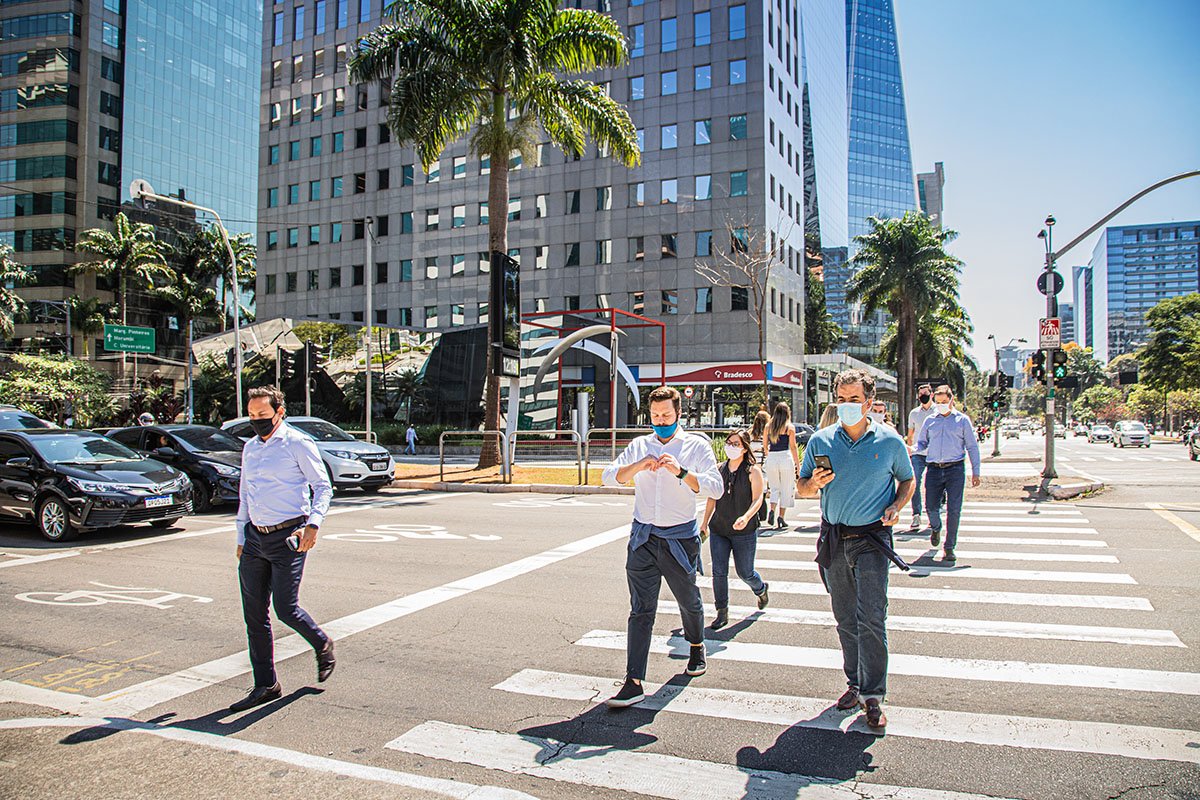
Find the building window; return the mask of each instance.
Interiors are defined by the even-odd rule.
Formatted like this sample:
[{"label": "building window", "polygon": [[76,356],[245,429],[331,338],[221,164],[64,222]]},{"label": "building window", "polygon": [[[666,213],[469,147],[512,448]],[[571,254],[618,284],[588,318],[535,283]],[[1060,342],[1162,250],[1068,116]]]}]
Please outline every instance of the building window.
[{"label": "building window", "polygon": [[312,291],[319,290],[319,270],[307,270],[307,290]]},{"label": "building window", "polygon": [[694,128],[694,143],[698,146],[706,145],[711,143],[711,120],[707,119],[703,120],[696,120]]},{"label": "building window", "polygon": [[547,195],[543,194],[539,194],[535,196],[535,218],[541,218],[548,215]]},{"label": "building window", "polygon": [[293,8],[293,41],[299,41],[304,38],[305,28],[305,8],[302,4]]},{"label": "building window", "polygon": [[678,179],[665,179],[660,182],[660,204],[672,204],[677,203]]},{"label": "building window", "polygon": [[629,185],[629,207],[642,207],[645,203],[645,198],[644,183],[640,182]]},{"label": "building window", "polygon": [[489,209],[487,200],[478,204],[478,211],[479,225],[485,225],[489,223]]},{"label": "building window", "polygon": [[328,269],[328,288],[332,289],[341,287],[342,277],[342,267],[333,267]]},{"label": "building window", "polygon": [[288,186],[289,205],[300,203],[300,188],[299,184],[293,184]]},{"label": "building window", "polygon": [[598,265],[606,265],[611,263],[611,240],[597,240],[595,249],[596,255],[595,263]]},{"label": "building window", "polygon": [[519,196],[514,198],[510,198],[508,206],[508,213],[507,217],[508,221],[519,221],[521,218],[522,204],[522,200]]},{"label": "building window", "polygon": [[612,195],[612,190],[610,186],[596,187],[596,211],[605,211],[611,209]]},{"label": "building window", "polygon": [[740,252],[744,253],[749,251],[749,236],[747,228],[741,227],[731,231],[731,240],[730,244],[732,252]]},{"label": "building window", "polygon": [[698,91],[712,88],[712,70],[711,63],[694,67],[694,89]]},{"label": "building window", "polygon": [[377,262],[375,265],[375,284],[386,284],[388,281],[388,264],[385,262]]},{"label": "building window", "polygon": [[264,293],[269,295],[277,293],[277,275],[271,274],[265,276],[265,288]]},{"label": "building window", "polygon": [[694,44],[696,46],[710,45],[711,41],[711,15],[709,11],[696,12],[693,16]]},{"label": "building window", "polygon": [[382,123],[377,126],[378,140],[378,144],[385,144],[391,142],[391,131],[387,124]]},{"label": "building window", "polygon": [[426,174],[426,183],[440,182],[440,162],[434,162],[430,167],[428,172]]},{"label": "building window", "polygon": [[460,326],[465,324],[465,319],[464,304],[452,304],[450,314],[451,312],[450,322],[451,326]]},{"label": "building window", "polygon": [[746,5],[735,5],[729,7],[728,11],[729,17],[729,40],[735,40],[746,38]]},{"label": "building window", "polygon": [[640,57],[645,55],[645,24],[637,24],[630,27],[630,43],[629,45],[631,57]]},{"label": "building window", "polygon": [[566,254],[564,266],[569,267],[576,267],[580,265],[580,243],[571,243],[566,245]]},{"label": "building window", "polygon": [[634,261],[640,261],[644,260],[645,254],[644,241],[645,241],[643,236],[629,238],[629,260]]},{"label": "building window", "polygon": [[390,188],[390,170],[385,168],[377,171],[377,190],[385,190]]},{"label": "building window", "polygon": [[435,231],[439,229],[440,223],[440,213],[439,209],[435,208],[433,209],[426,209],[425,216],[425,231]]},{"label": "building window", "polygon": [[677,124],[670,124],[668,125],[663,125],[661,129],[660,142],[660,148],[664,150],[677,148]]},{"label": "building window", "polygon": [[[364,265],[356,264],[352,268],[352,286],[360,286],[364,284]],[[361,320],[361,316],[357,318]]]},{"label": "building window", "polygon": [[326,32],[326,0],[316,0],[314,18],[314,32],[317,36]]},{"label": "building window", "polygon": [[635,130],[638,152],[645,152],[645,138],[644,129],[639,128]]},{"label": "building window", "polygon": [[365,193],[367,188],[366,179],[366,173],[356,173],[354,177],[355,185],[354,194],[360,194]]},{"label": "building window", "polygon": [[535,313],[543,313],[547,311],[548,305],[548,298],[539,297],[534,299],[534,309]]},{"label": "building window", "polygon": [[404,164],[401,168],[401,175],[402,179],[401,186],[405,187],[414,186],[414,166],[411,164]]},{"label": "building window", "polygon": [[304,78],[304,54],[299,54],[292,57],[292,83],[300,83]]},{"label": "building window", "polygon": [[455,205],[452,209],[452,228],[461,228],[465,226],[465,205]]},{"label": "building window", "polygon": [[735,171],[730,174],[730,197],[738,197],[747,196],[748,192],[747,185],[747,171]]},{"label": "building window", "polygon": [[705,200],[710,200],[712,197],[711,189],[712,185],[712,180],[711,175],[701,175],[695,177],[695,192],[694,196],[696,201]]},{"label": "building window", "polygon": [[749,308],[749,291],[747,287],[741,287],[735,286],[731,288],[731,311],[747,311]]},{"label": "building window", "polygon": [[390,228],[390,219],[389,215],[380,215],[377,220],[377,235],[381,237],[388,236]]},{"label": "building window", "polygon": [[739,115],[734,115],[729,118],[730,140],[732,141],[743,140],[747,138],[747,117],[744,113]]},{"label": "building window", "polygon": [[677,50],[677,19],[673,18],[662,19],[661,30],[661,52],[671,52]]},{"label": "building window", "polygon": [[400,266],[399,281],[404,282],[412,282],[412,268],[413,264],[411,259],[402,259],[400,262]]},{"label": "building window", "polygon": [[330,224],[330,243],[340,243],[342,240],[342,223],[338,222]]},{"label": "building window", "polygon": [[355,149],[363,148],[367,146],[367,130],[365,127],[355,128]]},{"label": "building window", "polygon": [[120,28],[113,24],[106,21],[102,22],[102,43],[115,49],[120,49]]},{"label": "building window", "polygon": [[284,25],[283,12],[273,14],[273,46],[279,46],[283,44],[284,40]]},{"label": "building window", "polygon": [[338,87],[334,89],[334,117],[340,117],[344,115],[345,111],[345,87]]},{"label": "building window", "polygon": [[323,141],[322,137],[318,136],[310,138],[310,157],[315,157],[323,155]]},{"label": "building window", "polygon": [[644,85],[644,76],[630,77],[630,101],[643,100],[645,96]]},{"label": "building window", "polygon": [[343,196],[343,177],[335,177],[331,179],[331,197],[335,198]]},{"label": "building window", "polygon": [[285,291],[289,293],[296,292],[298,287],[298,274],[295,272],[289,272],[285,274]]},{"label": "building window", "polygon": [[746,63],[746,59],[739,59],[729,61],[729,84],[734,85],[745,84],[747,76]]},{"label": "building window", "polygon": [[332,134],[332,153],[340,153],[344,151],[344,132],[336,132]]},{"label": "building window", "polygon": [[630,307],[635,314],[645,314],[645,295],[644,291],[635,291],[630,293]]},{"label": "building window", "polygon": [[488,252],[478,252],[477,256],[478,270],[479,274],[486,274],[490,273],[490,258]]},{"label": "building window", "polygon": [[407,327],[412,325],[413,316],[411,307],[403,307],[398,310],[398,324],[401,326]]},{"label": "building window", "polygon": [[712,231],[696,231],[696,257],[707,257],[712,255]]},{"label": "building window", "polygon": [[548,269],[548,247],[544,245],[539,245],[534,247],[535,253],[534,268],[540,270]]},{"label": "building window", "polygon": [[452,276],[465,274],[465,255],[461,254],[455,254],[451,256],[451,274]]},{"label": "building window", "polygon": [[696,289],[696,313],[712,313],[712,291],[711,287],[701,287]]},{"label": "building window", "polygon": [[299,228],[287,228],[287,246],[289,249],[298,247],[299,239]]},{"label": "building window", "polygon": [[278,188],[269,188],[267,191],[267,208],[276,208],[279,204],[279,195]]},{"label": "building window", "polygon": [[675,290],[661,290],[661,313],[664,315],[676,315],[678,312],[678,292]]},{"label": "building window", "polygon": [[425,278],[430,280],[438,278],[439,272],[438,259],[435,255],[434,257],[425,257]]},{"label": "building window", "polygon": [[[316,245],[320,243],[319,233],[320,225],[310,225],[308,228],[308,245]],[[309,288],[315,288],[314,286]]]},{"label": "building window", "polygon": [[365,219],[355,219],[353,222],[353,240],[364,240],[366,227],[365,226]]},{"label": "building window", "polygon": [[663,96],[675,95],[677,92],[677,71],[671,70],[661,73],[660,80],[660,94]]},{"label": "building window", "polygon": [[580,295],[569,295],[564,298],[564,309],[570,311],[578,311],[580,308]]},{"label": "building window", "polygon": [[295,161],[300,159],[301,157],[300,141],[295,141],[289,142],[289,161]]},{"label": "building window", "polygon": [[[338,44],[335,50],[335,73],[343,72],[346,68],[348,56],[348,47],[344,44]],[[344,0],[339,0],[339,2],[344,2]],[[341,24],[339,27],[343,27]]]},{"label": "building window", "polygon": [[[269,231],[267,234],[267,250],[270,251],[276,250],[278,246],[278,231]],[[272,276],[269,276],[268,281]]]},{"label": "building window", "polygon": [[452,178],[456,180],[465,178],[466,174],[466,156],[457,156],[453,158],[452,174]]},{"label": "building window", "polygon": [[277,165],[280,161],[280,145],[271,145],[268,149],[268,165]]},{"label": "building window", "polygon": [[490,174],[490,156],[486,156],[481,158],[480,163],[480,175],[482,176]]},{"label": "building window", "polygon": [[677,234],[672,233],[668,234],[662,234],[661,241],[661,258],[666,259],[672,259],[677,257]]}]

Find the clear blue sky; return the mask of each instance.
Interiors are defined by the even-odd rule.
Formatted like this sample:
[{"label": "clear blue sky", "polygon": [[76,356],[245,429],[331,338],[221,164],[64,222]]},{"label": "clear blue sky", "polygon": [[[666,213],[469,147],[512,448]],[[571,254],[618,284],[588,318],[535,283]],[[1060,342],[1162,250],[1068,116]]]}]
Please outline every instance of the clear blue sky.
[{"label": "clear blue sky", "polygon": [[[952,0],[895,0],[915,170],[931,171],[935,161],[943,161],[946,174],[944,225],[961,233],[951,251],[965,262],[962,298],[976,326],[974,354],[984,368],[993,364],[990,332],[1003,344],[1015,336],[1035,340],[1045,301],[1033,285],[1044,260],[1044,246],[1036,236],[1047,213],[1055,214],[1054,242],[1059,248],[1139,190],[1163,178],[1200,166],[1200,3],[1196,0],[1010,0],[1004,3]],[[1158,190],[1125,211],[1109,225],[1200,219],[1200,177]],[[1088,263],[1099,234],[1095,234],[1058,262],[1068,284],[1059,301],[1070,301],[1069,266]]]}]

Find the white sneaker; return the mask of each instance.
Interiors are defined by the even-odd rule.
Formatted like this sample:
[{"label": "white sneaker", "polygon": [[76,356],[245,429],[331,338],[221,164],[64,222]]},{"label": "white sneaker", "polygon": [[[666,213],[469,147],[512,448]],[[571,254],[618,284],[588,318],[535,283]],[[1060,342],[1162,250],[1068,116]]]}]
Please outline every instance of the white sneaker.
[{"label": "white sneaker", "polygon": [[914,514],[910,526],[910,530],[916,531],[921,529],[921,514]]}]

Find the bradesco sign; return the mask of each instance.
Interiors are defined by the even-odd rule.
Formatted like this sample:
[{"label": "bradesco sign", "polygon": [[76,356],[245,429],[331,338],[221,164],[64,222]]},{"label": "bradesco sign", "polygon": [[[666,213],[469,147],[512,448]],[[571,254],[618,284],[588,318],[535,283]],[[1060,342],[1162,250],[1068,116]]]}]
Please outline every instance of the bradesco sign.
[{"label": "bradesco sign", "polygon": [[104,350],[111,352],[121,352],[153,354],[156,349],[156,342],[155,329],[151,328],[120,325],[104,324]]},{"label": "bradesco sign", "polygon": [[[670,384],[694,384],[703,385],[726,384],[747,384],[760,383],[764,381],[763,366],[757,363],[711,364],[692,364],[667,365],[666,382]],[[780,365],[767,361],[766,368],[766,381],[799,386],[803,385],[803,373],[784,366],[782,374],[778,374]],[[659,379],[659,366],[655,364],[639,366],[639,381],[646,383],[657,383]]]}]

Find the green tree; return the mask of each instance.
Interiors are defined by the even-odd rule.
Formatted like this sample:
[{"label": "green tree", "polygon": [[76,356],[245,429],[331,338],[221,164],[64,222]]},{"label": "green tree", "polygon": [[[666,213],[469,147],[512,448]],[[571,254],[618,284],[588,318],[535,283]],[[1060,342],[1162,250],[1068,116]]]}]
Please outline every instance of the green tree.
[{"label": "green tree", "polygon": [[[958,397],[962,397],[966,388],[968,372],[977,367],[968,352],[972,342],[974,327],[965,311],[960,308],[940,308],[922,315],[919,322],[914,343],[917,375],[929,377],[941,376],[949,383]],[[892,320],[881,342],[880,359],[890,369],[899,369],[899,331],[897,322]]]},{"label": "green tree", "polygon": [[[553,144],[571,156],[582,155],[588,137],[628,167],[641,163],[635,126],[626,110],[595,82],[562,77],[622,66],[629,56],[621,27],[611,16],[593,11],[558,7],[554,0],[480,0],[422,0],[391,5],[389,20],[359,40],[348,68],[352,82],[391,79],[388,124],[399,145],[412,145],[426,170],[436,161],[447,146],[469,134],[472,152],[490,159],[488,250],[505,254],[508,250],[509,159],[514,152],[533,162],[541,129]],[[489,370],[485,402],[485,428],[496,429],[499,424],[500,379]],[[481,450],[480,467],[498,464],[499,452],[494,442]],[[488,298],[492,314],[500,314],[498,296]]]},{"label": "green tree", "polygon": [[171,280],[172,274],[164,259],[162,245],[157,241],[153,226],[143,223],[132,223],[124,213],[117,213],[112,231],[96,228],[83,231],[76,244],[76,252],[97,256],[97,260],[74,264],[70,268],[72,274],[90,273],[108,280],[116,286],[115,293],[122,324],[127,324],[127,298],[131,288],[148,289]]},{"label": "green tree", "polygon": [[1176,390],[1169,393],[1167,406],[1170,414],[1176,416],[1181,424],[1176,429],[1182,429],[1182,422],[1200,420],[1200,389],[1191,389],[1187,390]]},{"label": "green tree", "polygon": [[352,357],[359,350],[359,341],[353,330],[346,326],[334,323],[318,322],[300,322],[293,327],[292,332],[297,338],[306,343],[312,343],[322,348],[329,348],[332,340],[332,358],[341,359]]},{"label": "green tree", "polygon": [[1143,384],[1134,387],[1125,400],[1125,404],[1130,413],[1139,419],[1146,420],[1162,417],[1166,410],[1168,396],[1167,392],[1153,388],[1148,385]]},{"label": "green tree", "polygon": [[1045,406],[1045,387],[1041,385],[1034,385],[1014,392],[1011,404],[1012,411],[1019,416],[1038,416],[1043,413]]},{"label": "green tree", "polygon": [[806,274],[805,287],[806,292],[804,318],[805,328],[805,352],[811,354],[830,353],[844,335],[841,327],[835,322],[827,309],[824,280],[808,271]]},{"label": "green tree", "polygon": [[[208,356],[200,359],[194,375],[194,419],[197,424],[219,425],[235,416],[236,410],[235,382],[233,372],[226,363],[224,357]],[[247,387],[274,383],[274,363],[265,359],[255,358],[246,362],[243,369],[243,382]]]},{"label": "green tree", "polygon": [[898,385],[900,412],[898,422],[905,423],[914,400],[914,380],[917,367],[916,341],[923,316],[941,309],[953,311],[959,308],[959,278],[962,262],[946,252],[945,246],[957,236],[956,232],[935,228],[924,214],[912,211],[899,218],[884,219],[869,217],[870,232],[854,238],[859,250],[850,263],[857,271],[850,280],[847,293],[847,302],[861,302],[867,315],[883,309],[891,315],[897,326],[896,341]]},{"label": "green tree", "polygon": [[15,404],[25,408],[35,408],[39,415],[62,424],[69,413],[74,415],[76,427],[89,427],[112,414],[113,404],[109,391],[110,381],[107,376],[84,361],[65,354],[39,355],[14,353],[0,375],[0,402]]},{"label": "green tree", "polygon": [[1179,390],[1200,387],[1200,292],[1162,300],[1145,314],[1151,333],[1149,341],[1139,354],[1142,365],[1141,381],[1162,389]]},{"label": "green tree", "polygon": [[105,302],[97,296],[72,295],[65,300],[70,314],[72,330],[82,335],[82,354],[85,359],[89,356],[89,342],[97,335],[103,332],[103,326],[112,320],[116,311],[114,304]]},{"label": "green tree", "polygon": [[13,335],[15,321],[27,311],[27,303],[15,292],[15,287],[29,283],[33,278],[32,271],[12,258],[13,249],[11,245],[4,243],[0,245],[0,338],[7,339]]},{"label": "green tree", "polygon": [[1084,348],[1073,342],[1068,344],[1063,348],[1067,355],[1067,374],[1078,378],[1080,391],[1105,383],[1107,377],[1104,365],[1094,358],[1092,348]]},{"label": "green tree", "polygon": [[1074,418],[1086,423],[1111,419],[1111,414],[1116,407],[1123,405],[1123,395],[1121,391],[1108,386],[1098,385],[1085,390],[1073,403]]}]

